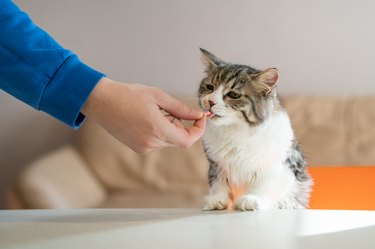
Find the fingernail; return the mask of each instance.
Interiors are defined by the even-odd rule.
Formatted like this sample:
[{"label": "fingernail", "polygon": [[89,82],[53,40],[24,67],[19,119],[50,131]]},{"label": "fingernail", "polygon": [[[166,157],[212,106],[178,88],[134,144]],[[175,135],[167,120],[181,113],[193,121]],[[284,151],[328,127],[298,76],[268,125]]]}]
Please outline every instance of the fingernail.
[{"label": "fingernail", "polygon": [[199,114],[200,117],[198,118],[202,118],[205,114],[205,113],[199,110],[195,110],[196,113]]}]

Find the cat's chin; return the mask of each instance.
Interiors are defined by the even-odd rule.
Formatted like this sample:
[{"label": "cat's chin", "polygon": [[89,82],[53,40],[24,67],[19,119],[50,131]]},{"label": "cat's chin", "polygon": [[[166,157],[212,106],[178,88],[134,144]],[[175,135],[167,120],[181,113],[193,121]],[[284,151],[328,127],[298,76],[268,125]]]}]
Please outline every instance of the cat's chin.
[{"label": "cat's chin", "polygon": [[215,114],[212,113],[208,116],[210,120],[214,120],[222,118],[222,116]]},{"label": "cat's chin", "polygon": [[208,121],[208,123],[214,125],[214,126],[218,126],[222,125],[220,121],[219,122],[219,118],[209,118]]},{"label": "cat's chin", "polygon": [[217,123],[218,122],[223,121],[223,117],[218,115],[217,115],[213,114],[215,115],[209,116],[209,122]]},{"label": "cat's chin", "polygon": [[208,119],[208,122],[214,126],[226,126],[231,125],[233,124],[233,120],[230,119],[230,118],[223,116],[216,115]]}]

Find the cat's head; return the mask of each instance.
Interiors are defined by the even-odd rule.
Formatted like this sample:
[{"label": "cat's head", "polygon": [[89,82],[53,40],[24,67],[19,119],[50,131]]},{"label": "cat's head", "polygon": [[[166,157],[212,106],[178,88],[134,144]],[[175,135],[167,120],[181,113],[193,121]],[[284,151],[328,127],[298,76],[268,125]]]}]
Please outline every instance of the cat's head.
[{"label": "cat's head", "polygon": [[206,67],[206,74],[200,85],[198,94],[200,104],[203,109],[212,113],[210,117],[209,122],[216,125],[228,125],[246,121],[250,126],[255,126],[260,124],[279,107],[279,103],[277,93],[275,88],[279,77],[278,70],[271,68],[261,71],[245,65],[230,64],[223,61],[204,49],[201,49],[202,55],[202,59]]}]

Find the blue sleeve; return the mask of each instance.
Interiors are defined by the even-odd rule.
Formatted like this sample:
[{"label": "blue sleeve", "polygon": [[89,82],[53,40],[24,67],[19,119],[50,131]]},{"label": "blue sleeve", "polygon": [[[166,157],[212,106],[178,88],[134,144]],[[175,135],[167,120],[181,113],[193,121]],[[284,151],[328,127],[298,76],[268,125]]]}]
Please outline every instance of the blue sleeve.
[{"label": "blue sleeve", "polygon": [[87,98],[97,83],[104,75],[81,62],[77,56],[70,51],[63,48],[51,37],[44,31],[35,25],[31,20],[27,14],[22,11],[10,0],[0,0],[0,89],[1,89],[38,110],[44,111],[49,114],[72,127],[77,128],[83,121],[85,117],[80,111]]}]

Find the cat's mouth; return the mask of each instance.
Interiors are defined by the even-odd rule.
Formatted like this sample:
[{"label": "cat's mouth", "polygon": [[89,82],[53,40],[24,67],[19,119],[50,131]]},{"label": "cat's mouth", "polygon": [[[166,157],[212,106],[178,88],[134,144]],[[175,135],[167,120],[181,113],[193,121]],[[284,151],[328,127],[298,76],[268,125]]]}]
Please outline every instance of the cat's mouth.
[{"label": "cat's mouth", "polygon": [[211,119],[221,118],[221,116],[211,111],[208,112],[210,113],[206,116]]}]

